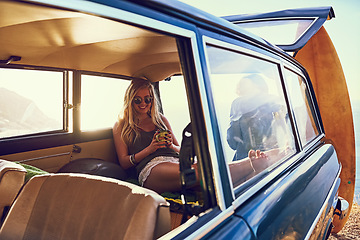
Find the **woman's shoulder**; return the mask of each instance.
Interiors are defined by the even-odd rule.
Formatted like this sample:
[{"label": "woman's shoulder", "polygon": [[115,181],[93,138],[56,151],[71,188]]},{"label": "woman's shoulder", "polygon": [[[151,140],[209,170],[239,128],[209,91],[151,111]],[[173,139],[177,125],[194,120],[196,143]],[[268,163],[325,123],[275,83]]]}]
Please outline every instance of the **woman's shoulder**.
[{"label": "woman's shoulder", "polygon": [[162,114],[160,114],[161,119],[168,129],[169,127],[170,129],[170,124],[167,118]]},{"label": "woman's shoulder", "polygon": [[168,123],[169,122],[167,118],[164,116],[166,115],[160,114],[161,120],[165,122],[166,123]]},{"label": "woman's shoulder", "polygon": [[118,119],[120,120],[116,121],[113,127],[113,132],[115,132],[115,133],[120,131],[123,127],[124,125],[124,120],[122,119]]}]

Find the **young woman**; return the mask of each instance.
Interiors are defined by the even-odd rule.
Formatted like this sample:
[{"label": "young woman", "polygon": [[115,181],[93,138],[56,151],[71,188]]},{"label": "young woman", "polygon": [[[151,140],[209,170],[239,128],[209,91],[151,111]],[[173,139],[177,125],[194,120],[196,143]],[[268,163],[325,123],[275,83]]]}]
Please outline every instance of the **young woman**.
[{"label": "young woman", "polygon": [[[180,180],[179,161],[178,155],[180,150],[179,144],[172,132],[171,126],[166,118],[159,111],[158,101],[151,82],[139,80],[133,80],[127,90],[124,99],[124,110],[118,121],[114,124],[113,133],[115,146],[120,164],[125,169],[135,168],[139,183],[143,186],[159,193],[170,191],[179,191],[181,188]],[[156,135],[161,131],[168,131],[160,140]]]},{"label": "young woman", "polygon": [[[178,157],[180,149],[179,144],[172,132],[171,126],[166,118],[159,111],[158,101],[151,83],[147,81],[133,80],[127,90],[124,99],[124,109],[122,115],[113,127],[113,131],[114,141],[120,165],[125,169],[135,168],[140,185],[160,193],[168,191],[181,191],[179,164],[179,159]],[[248,154],[248,161],[243,161],[238,164],[230,166],[230,170],[236,178],[251,177],[258,172],[263,170],[268,160],[267,156],[263,153],[259,151],[250,150]],[[160,131],[167,131],[167,135],[163,141],[157,137]],[[196,168],[196,164],[192,166]],[[250,174],[247,170],[250,169]]]}]

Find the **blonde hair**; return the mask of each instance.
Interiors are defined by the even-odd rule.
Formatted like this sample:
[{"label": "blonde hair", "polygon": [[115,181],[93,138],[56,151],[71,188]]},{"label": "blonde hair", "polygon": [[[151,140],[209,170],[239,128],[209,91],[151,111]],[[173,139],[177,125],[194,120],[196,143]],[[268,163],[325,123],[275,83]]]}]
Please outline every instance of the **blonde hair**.
[{"label": "blonde hair", "polygon": [[162,130],[166,130],[167,128],[162,119],[161,114],[159,108],[159,101],[155,93],[153,85],[149,81],[145,80],[132,80],[131,84],[127,88],[124,98],[124,105],[123,109],[122,116],[119,115],[119,123],[121,123],[121,130],[120,135],[128,147],[140,136],[140,128],[137,121],[137,113],[133,106],[133,100],[140,89],[148,89],[152,99],[150,111],[147,113],[156,127]]}]

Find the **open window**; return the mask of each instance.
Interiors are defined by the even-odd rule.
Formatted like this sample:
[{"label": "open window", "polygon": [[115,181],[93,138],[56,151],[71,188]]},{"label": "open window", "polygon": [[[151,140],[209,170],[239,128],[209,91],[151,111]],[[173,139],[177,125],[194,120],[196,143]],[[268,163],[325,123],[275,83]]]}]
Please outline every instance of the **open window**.
[{"label": "open window", "polygon": [[298,52],[322,26],[326,20],[333,18],[335,15],[332,7],[322,7],[320,8],[314,8],[294,9],[258,14],[252,14],[228,16],[224,18],[245,29],[255,34],[276,45],[285,51],[290,52]]}]

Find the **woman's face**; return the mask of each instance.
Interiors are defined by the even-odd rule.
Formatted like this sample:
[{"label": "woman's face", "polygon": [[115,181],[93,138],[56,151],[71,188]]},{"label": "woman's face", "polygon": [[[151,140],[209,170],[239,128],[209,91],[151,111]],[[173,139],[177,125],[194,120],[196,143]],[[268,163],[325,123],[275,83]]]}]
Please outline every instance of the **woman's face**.
[{"label": "woman's face", "polygon": [[140,114],[147,114],[147,113],[150,109],[151,108],[152,100],[149,90],[146,88],[141,88],[143,89],[139,89],[132,102],[134,109]]}]

